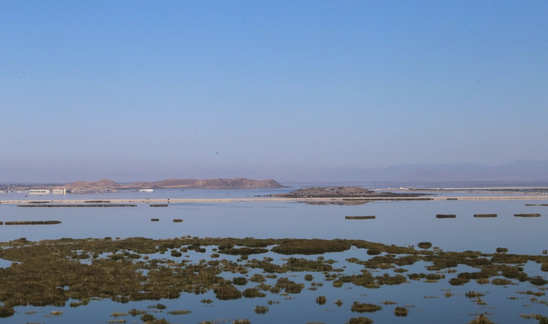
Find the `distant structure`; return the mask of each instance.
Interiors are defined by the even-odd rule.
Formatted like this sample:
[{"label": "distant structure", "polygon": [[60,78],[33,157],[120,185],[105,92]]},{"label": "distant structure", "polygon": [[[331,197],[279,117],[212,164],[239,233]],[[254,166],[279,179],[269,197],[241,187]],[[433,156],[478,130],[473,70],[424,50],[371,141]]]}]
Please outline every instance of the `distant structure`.
[{"label": "distant structure", "polygon": [[49,194],[52,192],[48,189],[30,189],[29,192],[29,194],[36,195],[42,195]]},{"label": "distant structure", "polygon": [[64,188],[57,188],[59,189],[54,189],[52,190],[52,194],[62,195],[66,195],[66,189]]},{"label": "distant structure", "polygon": [[139,192],[152,192],[155,190],[151,189],[140,189]]}]

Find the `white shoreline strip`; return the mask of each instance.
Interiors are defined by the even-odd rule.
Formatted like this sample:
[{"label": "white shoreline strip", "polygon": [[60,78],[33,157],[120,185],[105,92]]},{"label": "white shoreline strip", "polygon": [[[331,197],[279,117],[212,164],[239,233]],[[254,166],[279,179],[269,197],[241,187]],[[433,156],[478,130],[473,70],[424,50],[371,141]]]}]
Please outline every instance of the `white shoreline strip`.
[{"label": "white shoreline strip", "polygon": [[[362,201],[368,202],[381,201],[433,201],[450,200],[473,201],[521,200],[548,200],[548,195],[513,196],[481,196],[449,197],[445,196],[441,197],[368,197],[361,198],[353,197],[323,198],[275,198],[271,197],[259,198],[212,198],[190,199],[155,198],[123,199],[101,199],[101,203],[106,204],[111,203],[115,204],[124,203],[219,203],[242,202],[339,202]],[[0,204],[38,204],[37,202],[49,203],[74,204],[92,204],[91,199],[36,199],[34,200],[0,200]]]}]

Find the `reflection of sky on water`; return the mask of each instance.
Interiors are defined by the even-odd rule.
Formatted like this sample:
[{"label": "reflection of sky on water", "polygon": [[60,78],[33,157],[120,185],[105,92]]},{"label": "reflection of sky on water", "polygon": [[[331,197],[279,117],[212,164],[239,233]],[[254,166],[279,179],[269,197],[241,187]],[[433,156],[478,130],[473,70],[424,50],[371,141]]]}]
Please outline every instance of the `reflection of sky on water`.
[{"label": "reflection of sky on water", "polygon": [[[26,220],[60,220],[63,224],[32,226],[0,226],[0,237],[5,241],[25,237],[30,240],[51,239],[64,237],[75,238],[98,237],[134,237],[167,238],[189,235],[203,237],[312,238],[337,238],[360,239],[388,244],[405,245],[415,245],[423,241],[428,241],[444,250],[479,250],[485,252],[494,252],[497,247],[507,247],[514,253],[540,254],[544,249],[548,249],[545,233],[548,223],[548,206],[525,206],[526,203],[543,203],[541,201],[401,201],[397,202],[377,202],[356,206],[318,206],[289,202],[254,202],[170,204],[168,208],[151,208],[146,204],[139,204],[135,207],[115,208],[19,208],[13,205],[0,205],[0,221]],[[345,220],[343,216],[354,216],[375,215],[375,220]],[[541,218],[514,218],[515,213],[541,213]],[[473,218],[478,213],[497,213],[498,218]],[[436,219],[435,214],[457,214],[457,219]],[[175,218],[182,218],[184,223],[172,223]],[[151,222],[150,218],[159,218],[160,222]]]}]

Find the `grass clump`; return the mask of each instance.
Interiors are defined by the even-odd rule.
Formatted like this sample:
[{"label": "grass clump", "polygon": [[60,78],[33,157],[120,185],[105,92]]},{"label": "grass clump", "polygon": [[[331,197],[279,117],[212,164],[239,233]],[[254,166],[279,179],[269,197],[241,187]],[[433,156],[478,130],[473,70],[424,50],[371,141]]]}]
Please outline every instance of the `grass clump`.
[{"label": "grass clump", "polygon": [[141,316],[140,317],[141,320],[146,323],[146,322],[150,322],[155,320],[156,318],[151,314],[147,314],[149,313],[145,314],[144,314]]},{"label": "grass clump", "polygon": [[177,310],[173,311],[169,311],[168,314],[173,315],[184,315],[192,313],[192,311],[188,310]]},{"label": "grass clump", "polygon": [[515,217],[540,217],[541,215],[542,214],[534,213],[521,213],[519,214],[514,214]]},{"label": "grass clump", "polygon": [[483,314],[480,314],[470,322],[468,323],[471,324],[496,324],[490,320],[489,319],[488,317]]},{"label": "grass clump", "polygon": [[264,297],[267,295],[259,290],[260,289],[254,288],[248,288],[243,291],[243,297],[248,298]]},{"label": "grass clump", "polygon": [[238,319],[236,320],[235,320],[231,323],[234,324],[249,324],[252,322],[247,319]]},{"label": "grass clump", "polygon": [[241,298],[242,294],[237,288],[232,285],[225,284],[214,288],[214,292],[216,296],[217,299],[224,300],[230,300],[237,299]]},{"label": "grass clump", "polygon": [[491,280],[491,284],[496,285],[500,285],[502,286],[507,285],[511,285],[512,283],[512,281],[507,279],[498,278]]},{"label": "grass clump", "polygon": [[408,311],[407,308],[403,307],[396,307],[394,312],[396,317],[404,317],[408,315]]},{"label": "grass clump", "polygon": [[260,315],[267,313],[269,309],[268,307],[264,306],[255,306],[254,310],[256,314],[262,314]]},{"label": "grass clump", "polygon": [[0,318],[5,318],[13,316],[15,313],[14,308],[9,306],[3,305],[1,306],[0,307]]},{"label": "grass clump", "polygon": [[353,312],[357,312],[361,313],[366,312],[374,312],[382,310],[382,306],[366,303],[360,303],[356,301],[352,304],[351,311]]},{"label": "grass clump", "polygon": [[344,240],[328,240],[313,239],[309,240],[292,240],[274,247],[272,251],[276,253],[288,255],[295,254],[302,254],[306,255],[321,254],[329,252],[341,252],[350,249],[350,244]]},{"label": "grass clump", "polygon": [[366,317],[355,317],[357,318],[352,318],[345,324],[370,324],[374,321]]},{"label": "grass clump", "polygon": [[456,215],[454,214],[438,214],[437,213],[436,218],[441,219],[452,218],[456,218]]}]

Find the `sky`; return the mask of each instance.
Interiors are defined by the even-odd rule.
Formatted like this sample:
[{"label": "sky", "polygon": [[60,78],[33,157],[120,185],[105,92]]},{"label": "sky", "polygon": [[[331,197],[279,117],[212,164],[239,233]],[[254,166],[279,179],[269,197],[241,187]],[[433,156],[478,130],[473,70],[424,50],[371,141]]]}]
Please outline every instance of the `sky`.
[{"label": "sky", "polygon": [[494,165],[520,160],[548,160],[545,140],[548,136],[548,1],[186,1],[36,1],[0,0],[0,182],[97,180],[105,177],[117,181],[146,181],[174,178],[248,177],[258,179],[303,180],[302,174],[318,178],[332,170],[379,168],[405,164],[476,163]]}]

